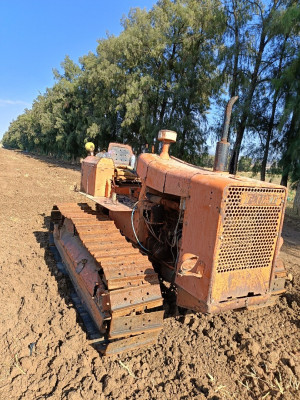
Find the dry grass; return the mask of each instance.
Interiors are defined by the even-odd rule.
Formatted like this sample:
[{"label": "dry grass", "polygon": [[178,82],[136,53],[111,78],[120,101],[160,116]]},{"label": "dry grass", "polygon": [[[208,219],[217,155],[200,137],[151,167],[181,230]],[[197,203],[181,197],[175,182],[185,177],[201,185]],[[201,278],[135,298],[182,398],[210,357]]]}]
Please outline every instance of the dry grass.
[{"label": "dry grass", "polygon": [[238,400],[236,393],[229,391],[226,385],[222,385],[218,384],[215,378],[209,373],[207,373],[207,375],[210,381],[212,387],[215,393],[221,396],[222,399],[227,400]]},{"label": "dry grass", "polygon": [[283,379],[279,370],[269,374],[267,378],[259,376],[253,367],[250,373],[245,375],[244,381],[237,382],[246,389],[250,393],[254,394],[252,390],[253,387],[257,386],[259,382],[264,383],[268,388],[262,392],[258,400],[265,400],[272,397],[274,394],[279,393],[282,395],[290,391],[297,392],[300,387],[300,383],[296,377],[292,377]]},{"label": "dry grass", "polygon": [[120,366],[126,370],[130,376],[134,377],[134,378],[136,377],[131,370],[130,367],[125,364],[120,360],[118,361],[120,365]]}]

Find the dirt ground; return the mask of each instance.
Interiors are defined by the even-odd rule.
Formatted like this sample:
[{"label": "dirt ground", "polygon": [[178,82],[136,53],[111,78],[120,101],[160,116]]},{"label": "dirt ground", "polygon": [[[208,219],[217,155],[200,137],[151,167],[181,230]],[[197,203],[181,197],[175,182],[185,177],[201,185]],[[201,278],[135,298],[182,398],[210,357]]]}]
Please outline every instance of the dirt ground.
[{"label": "dirt ground", "polygon": [[75,191],[80,179],[79,168],[46,158],[32,156],[0,148],[0,334],[1,364],[0,375],[0,399],[37,399],[92,400],[115,399],[207,399],[211,400],[232,399],[299,399],[300,379],[299,334],[299,299],[300,221],[287,216],[284,227],[284,244],[282,254],[286,265],[293,278],[287,290],[274,307],[250,311],[228,312],[214,316],[190,313],[173,315],[168,314],[158,342],[154,347],[111,358],[103,358],[90,346],[69,297],[70,285],[66,277],[57,270],[55,262],[48,248],[48,228],[50,211],[55,202],[83,201],[81,195]]}]

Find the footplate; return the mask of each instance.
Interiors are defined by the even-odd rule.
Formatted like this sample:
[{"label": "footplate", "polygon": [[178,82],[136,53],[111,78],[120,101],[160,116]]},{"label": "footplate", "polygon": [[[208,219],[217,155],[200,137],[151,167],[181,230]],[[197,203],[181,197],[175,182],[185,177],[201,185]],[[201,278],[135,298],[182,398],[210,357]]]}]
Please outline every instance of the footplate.
[{"label": "footplate", "polygon": [[54,206],[51,214],[53,225],[53,232],[54,242],[62,258],[72,282],[76,290],[100,332],[106,338],[100,346],[102,354],[113,355],[153,344],[162,328],[163,320],[162,299],[158,277],[147,257],[125,239],[109,217],[93,210],[86,204],[63,203]]}]

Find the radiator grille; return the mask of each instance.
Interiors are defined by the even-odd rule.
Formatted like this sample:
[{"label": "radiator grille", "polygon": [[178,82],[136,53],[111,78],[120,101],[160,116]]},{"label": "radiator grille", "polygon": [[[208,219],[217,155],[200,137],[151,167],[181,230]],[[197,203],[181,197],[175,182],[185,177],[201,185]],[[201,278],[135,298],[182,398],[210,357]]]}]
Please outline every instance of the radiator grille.
[{"label": "radiator grille", "polygon": [[273,255],[278,233],[281,215],[284,203],[285,193],[285,189],[274,189],[243,187],[229,187],[225,196],[225,202],[226,206],[222,212],[223,220],[223,226],[221,230],[217,258],[217,272],[221,273],[229,271],[250,269],[257,268],[266,268],[271,266]]}]

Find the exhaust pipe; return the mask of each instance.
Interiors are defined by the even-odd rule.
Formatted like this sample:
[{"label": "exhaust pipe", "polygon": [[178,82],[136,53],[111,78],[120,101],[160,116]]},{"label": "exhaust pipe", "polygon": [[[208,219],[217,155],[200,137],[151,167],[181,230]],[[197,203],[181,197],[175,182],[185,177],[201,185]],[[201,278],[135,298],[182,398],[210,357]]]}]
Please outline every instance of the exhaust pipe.
[{"label": "exhaust pipe", "polygon": [[217,142],[215,157],[213,171],[216,172],[223,172],[226,167],[228,155],[230,144],[227,139],[228,139],[228,134],[230,121],[232,110],[233,105],[239,97],[235,96],[228,101],[224,117],[223,131],[221,141]]}]

